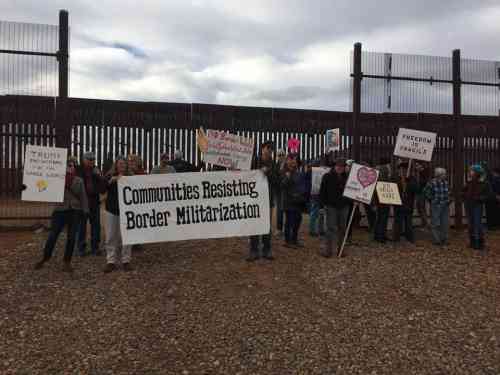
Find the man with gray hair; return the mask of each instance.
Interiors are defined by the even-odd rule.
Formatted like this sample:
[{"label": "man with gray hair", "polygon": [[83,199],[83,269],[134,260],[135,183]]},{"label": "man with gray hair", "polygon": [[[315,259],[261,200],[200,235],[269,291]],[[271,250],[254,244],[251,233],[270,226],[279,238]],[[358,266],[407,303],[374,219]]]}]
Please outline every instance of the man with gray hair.
[{"label": "man with gray hair", "polygon": [[183,159],[183,154],[181,150],[176,150],[174,153],[174,160],[168,163],[171,166],[175,169],[176,173],[193,172],[198,172],[200,169],[196,167],[187,161]]},{"label": "man with gray hair", "polygon": [[428,183],[424,189],[424,195],[431,205],[431,224],[433,239],[433,244],[437,246],[446,246],[448,242],[449,220],[449,206],[450,202],[449,185],[447,179],[447,174],[445,168],[436,168],[434,174],[434,178]]}]

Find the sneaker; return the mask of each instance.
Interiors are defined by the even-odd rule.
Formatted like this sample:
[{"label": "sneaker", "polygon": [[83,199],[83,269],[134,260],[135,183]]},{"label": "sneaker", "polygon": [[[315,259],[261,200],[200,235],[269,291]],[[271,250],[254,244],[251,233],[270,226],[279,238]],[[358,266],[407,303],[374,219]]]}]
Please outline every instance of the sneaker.
[{"label": "sneaker", "polygon": [[130,263],[124,263],[123,266],[123,270],[126,272],[132,271],[134,270],[132,266],[131,267]]},{"label": "sneaker", "polygon": [[104,269],[103,273],[109,273],[115,270],[116,268],[117,267],[113,264],[111,263],[108,263]]}]

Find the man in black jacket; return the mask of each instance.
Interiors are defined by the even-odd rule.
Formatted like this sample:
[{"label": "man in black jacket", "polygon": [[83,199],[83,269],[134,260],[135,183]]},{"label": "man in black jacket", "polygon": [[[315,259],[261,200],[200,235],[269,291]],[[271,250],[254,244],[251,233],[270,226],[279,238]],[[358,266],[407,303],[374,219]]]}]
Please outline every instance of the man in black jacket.
[{"label": "man in black jacket", "polygon": [[100,255],[99,245],[100,241],[100,195],[106,191],[106,183],[100,171],[95,164],[95,154],[92,152],[86,152],[83,156],[82,165],[76,168],[76,175],[81,178],[84,182],[89,208],[88,214],[83,214],[79,227],[78,242],[78,251],[81,256],[86,256],[86,244],[87,222],[88,220],[91,226],[91,255]]},{"label": "man in black jacket", "polygon": [[174,154],[174,160],[173,160],[167,164],[171,166],[175,169],[176,174],[177,173],[192,172],[197,172],[201,169],[196,167],[187,161],[183,160],[183,156],[182,151],[178,150],[176,150]]},{"label": "man in black jacket", "polygon": [[332,257],[334,248],[338,252],[345,234],[346,226],[348,218],[349,208],[350,201],[342,195],[348,178],[347,174],[345,170],[346,164],[344,160],[337,160],[331,171],[324,175],[321,183],[320,192],[320,203],[322,207],[326,209],[326,221],[327,231],[323,246],[321,253],[324,257]]},{"label": "man in black jacket", "polygon": [[[279,180],[279,172],[278,165],[274,162],[272,157],[273,147],[273,141],[266,141],[261,146],[261,153],[260,157],[255,159],[253,165],[253,169],[260,169],[266,176],[268,180],[269,192],[270,212],[272,212],[274,191]],[[260,242],[262,239],[262,257],[268,260],[273,260],[271,244],[271,230],[268,234],[260,236],[254,236],[250,237],[250,252],[247,261],[254,261],[260,258],[259,249]]]}]

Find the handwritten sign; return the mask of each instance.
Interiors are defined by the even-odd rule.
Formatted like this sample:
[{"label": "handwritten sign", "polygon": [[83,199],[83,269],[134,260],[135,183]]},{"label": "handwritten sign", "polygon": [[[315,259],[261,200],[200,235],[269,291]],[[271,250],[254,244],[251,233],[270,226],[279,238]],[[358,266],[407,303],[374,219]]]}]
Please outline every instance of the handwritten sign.
[{"label": "handwritten sign", "polygon": [[382,182],[377,182],[376,188],[378,199],[381,204],[394,205],[402,205],[401,198],[399,192],[398,185],[394,183]]},{"label": "handwritten sign", "polygon": [[327,152],[336,151],[340,150],[340,129],[330,129],[332,130],[327,130],[326,135],[326,146]]},{"label": "handwritten sign", "polygon": [[394,154],[396,156],[412,159],[420,160],[428,162],[432,160],[432,155],[436,142],[436,133],[420,131],[409,129],[399,128]]},{"label": "handwritten sign", "polygon": [[290,138],[292,139],[289,139],[287,144],[288,148],[292,153],[296,153],[299,151],[300,145],[300,140],[295,138]]},{"label": "handwritten sign", "polygon": [[379,171],[375,169],[360,165],[353,162],[343,194],[347,198],[367,204],[371,203],[372,198],[376,185],[378,179]]},{"label": "handwritten sign", "polygon": [[22,193],[22,201],[29,201],[52,202],[63,202],[67,159],[67,149],[29,145],[26,146],[25,156],[23,178],[23,183],[27,187]]},{"label": "handwritten sign", "polygon": [[206,138],[207,142],[206,149],[203,156],[205,162],[231,169],[246,170],[250,170],[251,166],[254,148],[254,140],[222,131],[214,130],[207,130]]},{"label": "handwritten sign", "polygon": [[326,167],[313,167],[312,170],[312,179],[311,194],[314,195],[318,195],[320,192],[320,188],[322,179],[324,175],[330,171],[330,168]]}]

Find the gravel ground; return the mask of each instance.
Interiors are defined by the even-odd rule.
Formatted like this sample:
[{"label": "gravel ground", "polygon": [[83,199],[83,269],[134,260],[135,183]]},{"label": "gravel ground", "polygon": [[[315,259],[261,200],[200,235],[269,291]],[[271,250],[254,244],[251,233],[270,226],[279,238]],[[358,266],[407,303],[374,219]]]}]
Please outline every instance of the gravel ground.
[{"label": "gravel ground", "polygon": [[40,250],[47,234],[0,233],[1,252],[0,267],[0,374],[358,374],[500,374],[500,234],[489,235],[489,254],[482,256],[467,249],[465,235],[454,231],[452,245],[446,249],[436,249],[423,240],[415,246],[404,243],[381,246],[370,242],[367,233],[361,229],[354,233],[356,244],[348,248],[348,257],[327,259],[318,256],[319,239],[305,237],[306,249],[288,250],[275,240],[275,262],[246,263],[247,239],[231,239],[170,243],[147,246],[133,257],[135,271],[103,274],[104,257],[75,258],[73,275],[61,272],[62,241],[55,257],[43,270],[33,272],[33,264],[42,255]]}]

